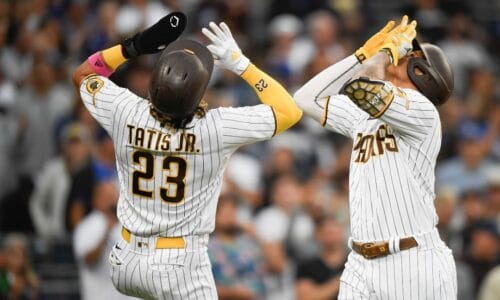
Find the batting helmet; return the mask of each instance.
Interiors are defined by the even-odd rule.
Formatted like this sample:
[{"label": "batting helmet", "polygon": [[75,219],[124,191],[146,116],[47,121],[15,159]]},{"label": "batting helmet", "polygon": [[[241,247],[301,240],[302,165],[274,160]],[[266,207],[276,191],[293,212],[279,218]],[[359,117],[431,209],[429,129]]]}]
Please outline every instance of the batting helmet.
[{"label": "batting helmet", "polygon": [[426,96],[434,105],[440,105],[446,102],[453,90],[454,82],[452,69],[442,50],[437,46],[427,43],[420,44],[415,38],[413,41],[413,50],[421,50],[423,53],[423,57],[410,57],[408,63],[407,72],[410,79],[422,94]]},{"label": "batting helmet", "polygon": [[177,40],[170,44],[162,53],[153,71],[149,89],[149,95],[152,106],[155,111],[170,120],[172,124],[182,127],[188,122],[191,121],[205,91],[213,69],[213,57],[207,48],[200,43],[190,40]]}]

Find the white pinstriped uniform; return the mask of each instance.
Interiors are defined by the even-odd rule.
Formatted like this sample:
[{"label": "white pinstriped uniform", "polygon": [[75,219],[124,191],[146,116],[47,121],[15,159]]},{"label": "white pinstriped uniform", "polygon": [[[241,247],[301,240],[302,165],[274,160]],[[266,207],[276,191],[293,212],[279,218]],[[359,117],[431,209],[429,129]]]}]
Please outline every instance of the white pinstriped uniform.
[{"label": "white pinstriped uniform", "polygon": [[[272,109],[266,105],[236,108],[221,108],[210,110],[204,118],[196,118],[188,125],[188,129],[176,131],[164,127],[150,115],[150,105],[148,100],[140,98],[128,90],[117,86],[106,78],[95,75],[83,81],[80,88],[81,97],[90,113],[110,134],[114,142],[120,185],[120,195],[117,211],[119,220],[132,234],[131,242],[120,241],[113,249],[110,256],[113,283],[122,293],[143,298],[178,299],[213,299],[217,297],[206,249],[209,234],[214,228],[216,206],[221,187],[224,168],[230,156],[239,146],[271,138],[275,130],[275,119]],[[186,242],[186,249],[154,249],[156,236],[176,237],[183,236]]]},{"label": "white pinstriped uniform", "polygon": [[[435,226],[438,221],[434,206],[434,170],[441,143],[441,126],[438,112],[432,103],[423,95],[413,89],[400,89],[383,115],[376,120],[359,108],[346,96],[336,94],[345,81],[351,77],[359,65],[355,57],[350,56],[314,79],[296,94],[296,100],[300,107],[329,129],[353,139],[353,148],[350,164],[349,188],[351,239],[360,242],[389,241],[392,254],[385,257],[368,260],[353,251],[349,255],[345,270],[342,275],[339,299],[456,299],[456,270],[451,252],[441,240]],[[418,243],[418,247],[398,252],[395,240],[413,235]],[[304,102],[304,92],[310,97],[312,92],[314,101]]]}]

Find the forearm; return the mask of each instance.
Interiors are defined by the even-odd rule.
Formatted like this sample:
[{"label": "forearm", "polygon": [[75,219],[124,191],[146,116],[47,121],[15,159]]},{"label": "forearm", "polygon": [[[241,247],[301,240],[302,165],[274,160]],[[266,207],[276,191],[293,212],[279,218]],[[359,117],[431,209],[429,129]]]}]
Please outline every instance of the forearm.
[{"label": "forearm", "polygon": [[387,67],[391,64],[390,57],[387,53],[381,51],[366,61],[358,70],[354,75],[353,78],[366,77],[370,79],[379,80],[385,80]]},{"label": "forearm", "polygon": [[315,76],[294,93],[294,99],[298,106],[307,114],[311,116],[320,122],[323,122],[325,106],[328,104],[326,100],[329,96],[338,94],[340,89],[347,80],[351,78],[361,65],[355,55],[353,54],[337,63],[330,66]]},{"label": "forearm", "polygon": [[88,60],[78,67],[73,74],[73,82],[78,87],[83,79],[89,75],[95,73],[104,77],[108,77],[123,63],[128,59],[136,57],[145,54],[151,54],[159,52],[170,43],[178,38],[185,28],[187,19],[185,15],[181,12],[172,12],[162,18],[155,24],[141,32],[136,33],[133,37],[126,39],[121,43],[112,47],[95,53],[88,58]]},{"label": "forearm", "polygon": [[255,296],[252,291],[245,287],[232,287],[220,286],[221,285],[217,286],[217,291],[219,299],[224,300],[224,299],[233,300],[248,300],[255,299]]},{"label": "forearm", "polygon": [[250,64],[246,70],[240,76],[250,85],[251,85],[257,94],[261,102],[272,107],[276,118],[276,129],[275,133],[278,134],[292,126],[299,121],[302,115],[300,108],[296,105],[291,96],[281,85],[272,78],[252,64]]},{"label": "forearm", "polygon": [[304,100],[308,102],[331,95],[337,94],[345,81],[352,77],[352,76],[361,65],[355,55],[353,54],[323,70],[311,79],[298,90],[294,95],[295,101],[300,102]]},{"label": "forearm", "polygon": [[73,74],[73,81],[74,85],[78,88],[83,80],[88,76],[92,74],[98,74],[103,76],[108,77],[122,64],[127,60],[124,55],[122,49],[122,45],[117,45],[110,48],[97,52],[91,56],[76,69]]}]

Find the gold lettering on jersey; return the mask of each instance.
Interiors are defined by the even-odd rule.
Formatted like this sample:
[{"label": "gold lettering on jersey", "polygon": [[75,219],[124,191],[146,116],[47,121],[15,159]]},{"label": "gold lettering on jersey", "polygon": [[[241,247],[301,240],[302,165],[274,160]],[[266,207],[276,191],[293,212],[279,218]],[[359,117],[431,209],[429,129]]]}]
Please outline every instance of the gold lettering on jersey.
[{"label": "gold lettering on jersey", "polygon": [[173,138],[171,134],[162,132],[149,128],[142,128],[131,124],[127,124],[128,132],[128,145],[137,148],[155,151],[170,151],[182,153],[197,153],[201,151],[196,148],[196,135],[191,133],[181,132],[177,135],[177,138]]},{"label": "gold lettering on jersey", "polygon": [[174,150],[177,152],[191,152],[189,153],[195,152],[195,147],[196,137],[194,134],[188,133],[184,134],[184,133],[179,135],[178,147]]},{"label": "gold lettering on jersey", "polygon": [[352,151],[357,151],[356,157],[354,162],[359,163],[366,163],[370,158],[374,156],[383,155],[384,151],[393,152],[398,152],[398,148],[395,137],[394,137],[392,128],[388,125],[382,124],[377,130],[374,134],[363,135],[363,133],[358,133],[356,139],[355,145]]}]

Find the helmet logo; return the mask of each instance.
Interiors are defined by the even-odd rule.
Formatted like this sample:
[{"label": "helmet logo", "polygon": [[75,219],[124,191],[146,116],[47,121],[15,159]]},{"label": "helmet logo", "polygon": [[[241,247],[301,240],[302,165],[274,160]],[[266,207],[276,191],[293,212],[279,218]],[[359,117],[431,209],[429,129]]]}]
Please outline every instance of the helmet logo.
[{"label": "helmet logo", "polygon": [[179,24],[179,19],[178,17],[174,15],[174,17],[173,15],[170,19],[170,25],[173,27],[177,27]]}]

